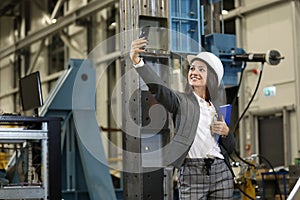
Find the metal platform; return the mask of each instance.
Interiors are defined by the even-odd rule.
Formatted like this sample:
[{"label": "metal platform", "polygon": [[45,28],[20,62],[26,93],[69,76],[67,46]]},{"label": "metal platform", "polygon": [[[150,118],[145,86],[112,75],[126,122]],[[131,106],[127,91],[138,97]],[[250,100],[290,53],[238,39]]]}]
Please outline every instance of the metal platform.
[{"label": "metal platform", "polygon": [[[0,116],[0,144],[18,144],[22,147],[32,142],[39,142],[41,149],[40,153],[41,159],[41,166],[43,166],[43,170],[41,170],[41,175],[42,183],[38,184],[32,184],[29,182],[3,184],[0,188],[0,199],[57,199],[61,200],[60,181],[54,181],[56,180],[60,180],[60,156],[57,156],[57,153],[60,153],[60,118],[54,118],[30,117],[16,116]],[[27,159],[28,165],[32,164]],[[52,142],[49,142],[49,138],[51,138]],[[49,163],[52,161],[55,165]],[[13,155],[17,157],[17,153]]]}]

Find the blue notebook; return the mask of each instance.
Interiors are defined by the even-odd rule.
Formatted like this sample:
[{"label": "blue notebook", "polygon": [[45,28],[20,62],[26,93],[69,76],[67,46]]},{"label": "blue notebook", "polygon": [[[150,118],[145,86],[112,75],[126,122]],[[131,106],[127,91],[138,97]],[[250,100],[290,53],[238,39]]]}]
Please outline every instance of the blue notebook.
[{"label": "blue notebook", "polygon": [[225,121],[228,127],[230,125],[231,113],[232,109],[232,105],[228,104],[220,106],[219,105],[218,116],[219,120],[223,119],[220,117],[223,116]]}]

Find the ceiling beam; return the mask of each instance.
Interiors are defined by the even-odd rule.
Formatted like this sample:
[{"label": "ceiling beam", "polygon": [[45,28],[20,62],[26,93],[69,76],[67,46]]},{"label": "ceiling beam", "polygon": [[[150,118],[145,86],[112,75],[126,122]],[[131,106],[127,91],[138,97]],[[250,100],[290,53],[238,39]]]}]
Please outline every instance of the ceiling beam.
[{"label": "ceiling beam", "polygon": [[49,36],[54,34],[70,25],[74,23],[78,20],[84,18],[93,14],[112,4],[117,2],[117,0],[102,0],[100,1],[92,1],[86,5],[85,5],[74,11],[73,11],[58,19],[57,22],[50,25],[42,29],[30,34],[24,38],[16,42],[12,45],[7,47],[0,50],[0,60],[9,55],[17,51]]}]

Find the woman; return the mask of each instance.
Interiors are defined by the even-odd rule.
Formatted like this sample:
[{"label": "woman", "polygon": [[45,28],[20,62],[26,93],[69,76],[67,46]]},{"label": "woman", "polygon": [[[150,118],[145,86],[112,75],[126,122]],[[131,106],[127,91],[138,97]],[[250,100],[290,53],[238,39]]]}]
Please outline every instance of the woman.
[{"label": "woman", "polygon": [[228,155],[235,149],[235,141],[232,133],[229,134],[229,129],[223,118],[219,122],[216,118],[216,109],[213,103],[218,101],[218,89],[222,79],[224,71],[222,63],[214,54],[207,52],[202,52],[195,56],[188,56],[188,60],[190,65],[187,77],[190,91],[183,93],[170,90],[139,56],[139,53],[145,52],[144,48],[147,44],[147,40],[143,37],[132,42],[130,56],[136,70],[143,79],[155,97],[167,110],[173,114],[174,118],[175,133],[168,151],[166,162],[178,168],[179,197],[183,200],[188,199],[192,200],[197,199],[232,199],[234,185],[232,171],[230,167]]}]

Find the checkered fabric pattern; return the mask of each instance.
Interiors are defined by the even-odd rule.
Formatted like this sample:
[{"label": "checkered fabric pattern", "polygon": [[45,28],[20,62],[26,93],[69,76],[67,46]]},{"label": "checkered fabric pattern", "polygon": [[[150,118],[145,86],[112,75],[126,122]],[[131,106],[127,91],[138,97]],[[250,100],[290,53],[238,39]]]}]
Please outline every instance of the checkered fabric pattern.
[{"label": "checkered fabric pattern", "polygon": [[231,172],[223,159],[191,159],[187,158],[184,164],[178,172],[179,196],[180,200],[211,200],[232,199],[233,192],[234,188],[233,176]]}]

